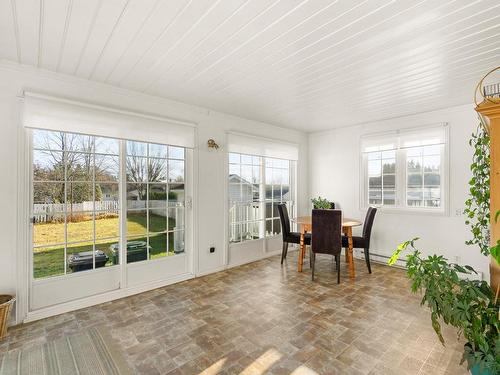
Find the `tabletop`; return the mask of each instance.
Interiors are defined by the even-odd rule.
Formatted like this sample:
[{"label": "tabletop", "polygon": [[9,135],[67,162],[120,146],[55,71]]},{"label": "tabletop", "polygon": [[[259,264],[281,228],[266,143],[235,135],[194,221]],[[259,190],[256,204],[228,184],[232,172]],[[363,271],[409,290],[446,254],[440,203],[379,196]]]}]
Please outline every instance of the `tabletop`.
[{"label": "tabletop", "polygon": [[[291,219],[291,221],[300,225],[312,225],[312,216],[301,216]],[[342,217],[342,226],[345,227],[354,227],[359,226],[363,223],[359,221],[354,219]]]}]

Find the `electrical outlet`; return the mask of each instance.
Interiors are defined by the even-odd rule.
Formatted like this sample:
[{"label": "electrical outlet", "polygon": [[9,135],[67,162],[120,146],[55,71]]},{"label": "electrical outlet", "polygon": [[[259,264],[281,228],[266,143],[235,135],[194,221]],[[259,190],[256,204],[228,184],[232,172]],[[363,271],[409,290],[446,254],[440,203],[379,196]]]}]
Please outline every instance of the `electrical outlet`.
[{"label": "electrical outlet", "polygon": [[209,250],[210,253],[215,253],[215,247],[210,247]]},{"label": "electrical outlet", "polygon": [[461,208],[457,209],[455,211],[455,216],[460,217],[463,215],[463,209]]}]

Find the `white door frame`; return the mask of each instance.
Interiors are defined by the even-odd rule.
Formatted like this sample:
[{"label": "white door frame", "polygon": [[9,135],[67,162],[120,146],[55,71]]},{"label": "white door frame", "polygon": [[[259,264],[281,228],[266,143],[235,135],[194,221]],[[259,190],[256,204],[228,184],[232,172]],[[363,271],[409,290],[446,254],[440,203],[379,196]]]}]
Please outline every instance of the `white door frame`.
[{"label": "white door frame", "polygon": [[[18,139],[18,188],[17,201],[18,205],[17,220],[17,245],[14,249],[19,249],[13,257],[17,261],[16,270],[17,275],[16,296],[16,324],[32,321],[124,297],[192,278],[197,273],[198,246],[196,234],[198,230],[197,215],[198,191],[197,187],[198,149],[186,149],[185,177],[186,181],[186,199],[191,200],[191,208],[185,207],[186,218],[185,223],[185,253],[171,258],[179,259],[184,258],[187,263],[187,272],[158,279],[132,286],[128,285],[127,278],[127,265],[120,264],[120,280],[118,289],[71,301],[30,311],[30,302],[33,282],[32,277],[32,224],[30,219],[32,196],[31,182],[32,164],[32,152],[30,131],[19,126]],[[120,262],[124,257],[124,246],[120,246],[121,253]],[[154,263],[165,261],[168,263],[168,259],[153,260]],[[122,229],[120,236],[122,243],[124,233]],[[120,226],[125,224],[122,219]]]}]

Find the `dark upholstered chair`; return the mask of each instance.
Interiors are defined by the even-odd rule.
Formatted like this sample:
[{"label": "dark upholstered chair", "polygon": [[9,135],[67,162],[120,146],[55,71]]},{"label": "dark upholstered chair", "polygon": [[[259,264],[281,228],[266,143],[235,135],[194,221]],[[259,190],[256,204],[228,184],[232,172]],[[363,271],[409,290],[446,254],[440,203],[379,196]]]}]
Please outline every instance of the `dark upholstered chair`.
[{"label": "dark upholstered chair", "polygon": [[[292,232],[290,229],[290,222],[287,208],[286,204],[282,203],[278,205],[278,209],[280,217],[281,225],[281,230],[283,238],[283,244],[281,260],[281,265],[286,258],[288,249],[288,244],[291,243],[300,244],[300,232]],[[311,234],[307,233],[305,235],[304,242],[307,246],[311,244]]]},{"label": "dark upholstered chair", "polygon": [[316,254],[329,254],[334,256],[336,262],[337,274],[337,280],[340,284],[340,256],[342,248],[342,212],[339,210],[322,210],[314,209],[312,212],[312,228],[313,226],[311,245],[312,269],[312,280],[314,280]]},{"label": "dark upholstered chair", "polygon": [[[371,269],[369,253],[371,233],[374,220],[377,209],[374,207],[369,207],[364,222],[362,236],[353,236],[353,248],[360,248],[364,249],[365,260],[369,272],[371,275]],[[342,246],[347,249],[348,246],[348,241],[347,237],[343,236],[342,239]]]}]

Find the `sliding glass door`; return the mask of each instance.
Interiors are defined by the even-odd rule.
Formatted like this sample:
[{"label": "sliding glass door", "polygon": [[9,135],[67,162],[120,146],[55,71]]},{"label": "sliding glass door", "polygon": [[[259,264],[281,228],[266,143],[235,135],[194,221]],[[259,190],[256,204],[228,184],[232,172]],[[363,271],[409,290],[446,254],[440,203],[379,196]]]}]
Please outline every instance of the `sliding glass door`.
[{"label": "sliding glass door", "polygon": [[109,138],[55,131],[31,129],[31,199],[32,235],[30,309],[37,309],[141,284],[165,280],[181,272],[189,272],[190,263],[187,255],[191,232],[191,213],[185,209],[191,193],[191,150],[182,147]]}]

